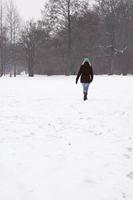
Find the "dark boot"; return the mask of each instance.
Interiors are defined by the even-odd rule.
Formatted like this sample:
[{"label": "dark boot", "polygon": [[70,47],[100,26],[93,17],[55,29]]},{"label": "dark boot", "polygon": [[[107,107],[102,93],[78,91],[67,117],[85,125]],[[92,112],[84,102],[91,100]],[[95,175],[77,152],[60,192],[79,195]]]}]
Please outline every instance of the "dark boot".
[{"label": "dark boot", "polygon": [[84,101],[87,100],[87,93],[85,91],[84,96]]}]

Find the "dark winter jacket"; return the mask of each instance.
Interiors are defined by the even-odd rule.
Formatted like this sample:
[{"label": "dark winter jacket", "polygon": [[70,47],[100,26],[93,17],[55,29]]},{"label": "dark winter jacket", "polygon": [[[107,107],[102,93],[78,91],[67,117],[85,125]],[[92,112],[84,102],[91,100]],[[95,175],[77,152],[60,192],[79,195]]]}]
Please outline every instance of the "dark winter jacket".
[{"label": "dark winter jacket", "polygon": [[93,79],[93,70],[89,63],[85,63],[82,65],[81,66],[79,70],[78,74],[76,78],[76,83],[77,83],[80,76],[81,76],[81,80],[80,78],[81,83],[91,83]]}]

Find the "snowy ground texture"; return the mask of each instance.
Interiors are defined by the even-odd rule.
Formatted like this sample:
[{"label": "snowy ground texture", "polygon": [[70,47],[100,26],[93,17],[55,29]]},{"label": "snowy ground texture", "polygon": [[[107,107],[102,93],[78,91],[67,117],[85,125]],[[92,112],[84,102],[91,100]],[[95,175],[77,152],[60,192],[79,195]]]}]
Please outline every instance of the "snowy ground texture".
[{"label": "snowy ground texture", "polygon": [[89,90],[88,101],[84,102],[82,99],[82,89],[81,84],[75,85],[75,77],[53,76],[49,77],[45,76],[35,76],[34,78],[22,77],[11,78],[5,77],[0,79],[0,200],[124,200],[133,200],[133,76],[121,77],[123,76],[96,76]]}]

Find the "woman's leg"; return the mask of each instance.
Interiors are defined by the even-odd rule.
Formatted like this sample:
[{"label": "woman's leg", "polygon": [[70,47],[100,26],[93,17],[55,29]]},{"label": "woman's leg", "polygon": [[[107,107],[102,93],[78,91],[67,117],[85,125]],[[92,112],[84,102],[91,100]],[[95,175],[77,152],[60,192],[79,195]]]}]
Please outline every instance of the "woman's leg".
[{"label": "woman's leg", "polygon": [[84,92],[88,94],[89,83],[85,83],[84,88]]},{"label": "woman's leg", "polygon": [[89,83],[83,83],[82,86],[83,84],[83,88],[84,100],[87,100],[88,89],[89,87]]}]

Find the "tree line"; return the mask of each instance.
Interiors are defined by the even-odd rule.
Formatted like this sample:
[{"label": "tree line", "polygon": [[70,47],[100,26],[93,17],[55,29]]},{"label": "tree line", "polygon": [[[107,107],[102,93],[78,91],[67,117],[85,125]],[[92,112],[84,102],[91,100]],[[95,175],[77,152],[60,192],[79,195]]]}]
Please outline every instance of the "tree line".
[{"label": "tree line", "polygon": [[44,5],[41,11],[42,15],[41,20],[31,20],[24,23],[20,17],[13,1],[9,1],[5,3],[0,2],[0,76],[7,74],[14,76],[21,73],[27,73],[31,78],[35,74],[41,74],[52,75],[57,74],[72,75],[76,73],[82,61],[83,57],[89,57],[91,61],[95,74],[133,74],[133,0],[95,0],[93,5],[88,3],[88,0],[48,0]]}]

